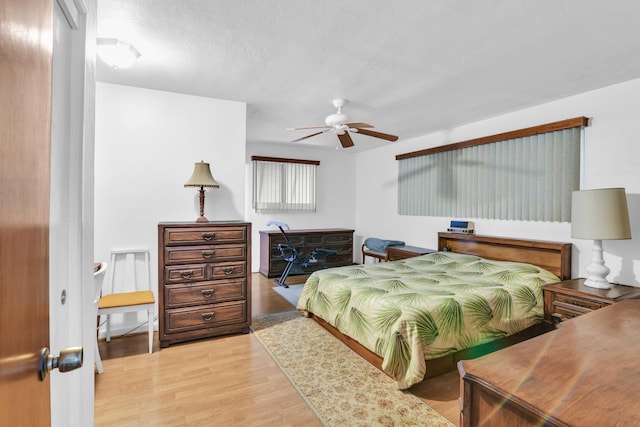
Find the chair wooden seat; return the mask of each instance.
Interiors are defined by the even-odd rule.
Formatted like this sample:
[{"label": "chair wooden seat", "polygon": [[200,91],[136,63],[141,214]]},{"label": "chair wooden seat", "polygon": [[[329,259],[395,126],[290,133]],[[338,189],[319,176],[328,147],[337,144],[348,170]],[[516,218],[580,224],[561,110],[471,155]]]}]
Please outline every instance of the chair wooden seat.
[{"label": "chair wooden seat", "polygon": [[98,307],[100,309],[106,310],[115,307],[127,307],[146,304],[152,304],[156,302],[152,291],[138,291],[136,292],[118,293],[105,295],[100,299]]}]

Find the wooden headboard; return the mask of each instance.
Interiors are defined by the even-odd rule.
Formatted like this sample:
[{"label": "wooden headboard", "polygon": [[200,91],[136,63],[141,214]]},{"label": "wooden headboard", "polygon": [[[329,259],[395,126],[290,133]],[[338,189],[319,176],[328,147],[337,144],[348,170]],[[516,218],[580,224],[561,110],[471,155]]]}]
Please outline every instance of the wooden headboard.
[{"label": "wooden headboard", "polygon": [[545,269],[564,280],[571,278],[571,257],[572,243],[566,243],[536,240],[516,239],[466,234],[439,232],[438,237],[438,251],[449,250],[453,252],[475,255],[488,259],[529,263]]}]

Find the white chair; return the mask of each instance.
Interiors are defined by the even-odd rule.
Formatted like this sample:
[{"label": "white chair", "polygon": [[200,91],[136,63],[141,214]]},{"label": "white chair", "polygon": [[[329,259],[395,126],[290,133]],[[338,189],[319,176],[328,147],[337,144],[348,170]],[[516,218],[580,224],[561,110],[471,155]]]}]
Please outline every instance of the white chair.
[{"label": "white chair", "polygon": [[[94,302],[95,318],[98,314],[98,305],[100,298],[101,291],[107,267],[107,263],[101,263],[99,269],[94,272]],[[96,330],[95,345],[95,363],[99,374],[102,374],[104,371],[99,350],[98,341],[98,335]]]},{"label": "white chair", "polygon": [[[110,343],[111,335],[110,314],[143,311],[147,311],[148,328],[149,354],[153,351],[154,318],[155,310],[155,301],[150,282],[149,249],[136,249],[134,250],[112,250],[111,255],[110,293],[101,297],[98,306],[98,315],[106,315],[106,341]],[[116,281],[116,275],[118,266],[128,267],[122,277],[126,279],[128,277],[132,278],[133,287],[131,291],[113,293]],[[144,270],[141,275],[145,278],[145,284],[138,284],[137,259],[143,259]]]}]

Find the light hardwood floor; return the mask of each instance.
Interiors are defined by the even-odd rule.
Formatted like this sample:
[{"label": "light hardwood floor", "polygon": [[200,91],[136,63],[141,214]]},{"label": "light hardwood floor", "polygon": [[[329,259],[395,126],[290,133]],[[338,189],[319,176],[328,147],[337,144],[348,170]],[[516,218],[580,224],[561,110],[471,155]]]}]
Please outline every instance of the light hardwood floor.
[{"label": "light hardwood floor", "polygon": [[[105,371],[103,375],[96,375],[95,426],[189,425],[228,426],[316,426],[321,424],[257,339],[251,334],[232,335],[179,344],[160,350],[156,339],[153,355],[148,354],[146,333],[111,339],[111,343],[99,342]],[[459,378],[456,371],[424,381],[409,390],[457,425],[459,416],[457,399],[459,394]],[[293,306],[273,290],[273,281],[255,272],[252,276],[252,316],[292,310]],[[304,276],[290,276],[288,283],[304,282]]]}]

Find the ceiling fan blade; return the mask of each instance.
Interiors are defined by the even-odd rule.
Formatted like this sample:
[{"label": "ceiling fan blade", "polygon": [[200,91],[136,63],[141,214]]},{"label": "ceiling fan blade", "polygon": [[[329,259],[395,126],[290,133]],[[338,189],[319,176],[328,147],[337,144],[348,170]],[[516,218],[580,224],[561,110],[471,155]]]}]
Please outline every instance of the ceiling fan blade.
[{"label": "ceiling fan blade", "polygon": [[350,136],[348,132],[345,132],[345,133],[337,135],[343,148],[347,148],[355,146],[354,145],[353,141]]},{"label": "ceiling fan blade", "polygon": [[398,140],[398,136],[393,135],[379,132],[370,130],[357,128],[357,133],[359,133],[365,135],[382,139],[393,142]]},{"label": "ceiling fan blade", "polygon": [[299,127],[285,128],[288,130],[300,130],[317,129],[326,129],[330,127],[326,126],[310,126],[308,127]]},{"label": "ceiling fan blade", "polygon": [[297,142],[319,135],[328,131],[329,129],[322,131],[311,134],[297,139],[290,141],[293,142]]},{"label": "ceiling fan blade", "polygon": [[350,123],[345,123],[343,124],[351,128],[371,128],[375,127],[366,123],[358,122],[354,122]]}]

